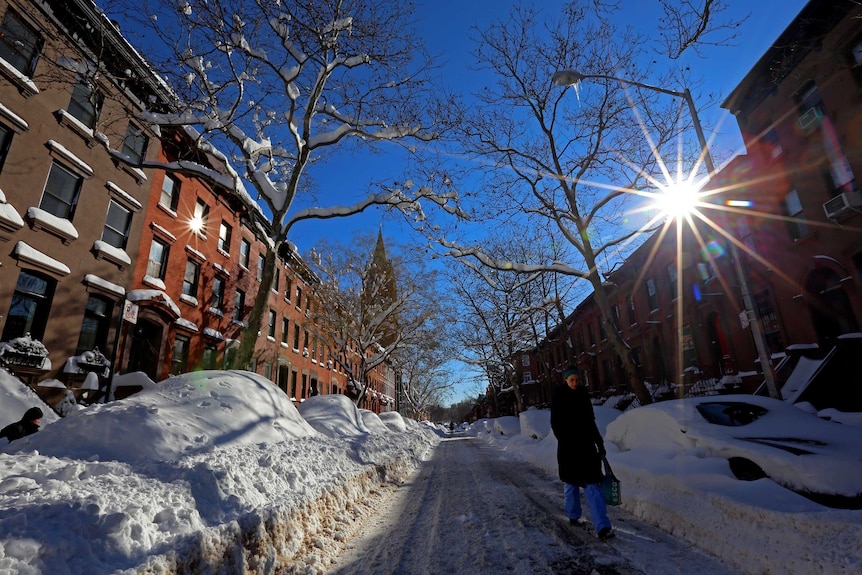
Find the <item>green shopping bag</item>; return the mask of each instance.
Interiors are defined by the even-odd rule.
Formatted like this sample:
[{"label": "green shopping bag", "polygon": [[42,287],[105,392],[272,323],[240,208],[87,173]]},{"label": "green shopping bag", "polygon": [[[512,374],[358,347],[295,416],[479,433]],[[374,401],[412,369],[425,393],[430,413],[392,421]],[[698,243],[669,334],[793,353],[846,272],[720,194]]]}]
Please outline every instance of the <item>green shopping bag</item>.
[{"label": "green shopping bag", "polygon": [[601,485],[606,504],[610,506],[617,506],[621,504],[621,492],[619,479],[614,475],[606,457],[603,460],[604,478]]}]

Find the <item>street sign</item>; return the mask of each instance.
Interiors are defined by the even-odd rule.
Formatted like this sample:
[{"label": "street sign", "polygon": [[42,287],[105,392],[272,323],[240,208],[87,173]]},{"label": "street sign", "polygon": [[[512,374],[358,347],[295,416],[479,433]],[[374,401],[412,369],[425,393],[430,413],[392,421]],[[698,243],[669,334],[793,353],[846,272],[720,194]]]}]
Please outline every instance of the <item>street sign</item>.
[{"label": "street sign", "polygon": [[132,324],[136,324],[137,322],[139,306],[133,302],[127,300],[124,305],[123,314],[123,320],[128,322]]}]

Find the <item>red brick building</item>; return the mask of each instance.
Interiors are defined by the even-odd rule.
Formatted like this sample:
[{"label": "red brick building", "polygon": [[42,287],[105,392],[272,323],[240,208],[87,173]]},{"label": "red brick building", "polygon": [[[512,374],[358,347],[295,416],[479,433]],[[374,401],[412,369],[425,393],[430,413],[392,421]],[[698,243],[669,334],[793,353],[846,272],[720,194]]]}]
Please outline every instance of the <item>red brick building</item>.
[{"label": "red brick building", "polygon": [[[619,362],[607,344],[606,329],[617,329],[630,346],[643,379],[657,388],[669,382],[719,381],[724,375],[757,373],[760,364],[734,264],[730,236],[736,239],[740,261],[770,360],[777,364],[790,348],[816,344],[823,356],[860,329],[862,317],[862,200],[857,179],[862,167],[862,6],[845,0],[811,0],[722,105],[735,114],[749,153],[735,158],[714,176],[707,189],[721,191],[709,198],[717,208],[704,211],[727,231],[725,235],[700,222],[695,232],[685,227],[678,258],[676,230],[654,234],[606,280],[614,314],[613,325],[605,325],[591,297],[585,298],[562,326],[531,352],[530,366],[523,362],[523,378],[537,379],[544,391],[560,382],[559,371],[574,358],[594,393],[610,394],[625,382]],[[751,377],[749,391],[764,378]]]}]

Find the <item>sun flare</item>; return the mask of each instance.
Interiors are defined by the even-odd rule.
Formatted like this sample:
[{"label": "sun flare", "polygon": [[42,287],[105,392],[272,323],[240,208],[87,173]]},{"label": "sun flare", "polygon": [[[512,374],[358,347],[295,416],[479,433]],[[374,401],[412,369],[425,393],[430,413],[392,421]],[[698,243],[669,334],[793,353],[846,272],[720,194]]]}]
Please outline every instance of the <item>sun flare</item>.
[{"label": "sun flare", "polygon": [[653,197],[654,206],[659,210],[664,217],[673,219],[680,218],[685,218],[695,212],[700,204],[702,195],[701,190],[701,185],[688,179],[683,179],[664,185],[659,185],[659,190]]}]

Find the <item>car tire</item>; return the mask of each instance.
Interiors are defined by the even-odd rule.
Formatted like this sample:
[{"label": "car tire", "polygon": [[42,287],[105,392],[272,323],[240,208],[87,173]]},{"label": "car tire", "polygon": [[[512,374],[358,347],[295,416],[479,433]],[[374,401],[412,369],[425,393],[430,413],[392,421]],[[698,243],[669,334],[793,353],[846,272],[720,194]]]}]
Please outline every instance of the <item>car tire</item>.
[{"label": "car tire", "polygon": [[755,463],[747,459],[739,457],[733,457],[728,460],[731,471],[737,479],[745,481],[753,481],[767,477],[767,474]]}]

